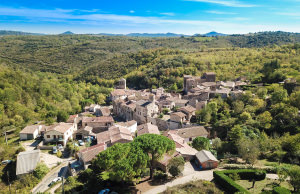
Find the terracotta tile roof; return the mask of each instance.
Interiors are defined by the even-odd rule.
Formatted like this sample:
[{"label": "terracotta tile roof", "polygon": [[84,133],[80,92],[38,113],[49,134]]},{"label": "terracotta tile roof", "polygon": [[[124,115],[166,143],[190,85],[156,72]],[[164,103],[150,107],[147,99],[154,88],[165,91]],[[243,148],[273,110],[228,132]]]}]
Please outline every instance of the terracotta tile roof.
[{"label": "terracotta tile roof", "polygon": [[115,89],[115,90],[111,92],[111,96],[122,96],[126,95],[126,93],[124,89]]},{"label": "terracotta tile roof", "polygon": [[140,100],[136,102],[137,105],[145,107],[152,103],[152,102],[144,100]]},{"label": "terracotta tile roof", "polygon": [[29,125],[31,126],[27,126],[21,131],[20,132],[20,133],[25,134],[32,134],[37,130],[39,129],[40,125]]},{"label": "terracotta tile roof", "polygon": [[189,105],[184,107],[183,107],[178,110],[180,111],[184,111],[185,112],[192,113],[196,111],[196,108],[193,107]]},{"label": "terracotta tile roof", "polygon": [[59,123],[52,125],[48,127],[46,133],[49,131],[53,131],[51,130],[57,131],[61,133],[64,133],[68,130],[73,127],[73,124],[69,123]]},{"label": "terracotta tile roof", "polygon": [[89,123],[93,122],[98,123],[115,122],[114,121],[113,117],[109,116],[103,116],[101,117],[83,117],[82,122],[85,123]]},{"label": "terracotta tile roof", "polygon": [[98,154],[106,149],[106,145],[104,144],[99,144],[92,146],[84,149],[78,152],[80,153],[78,154],[82,160],[86,163],[90,162],[91,161],[95,158]]},{"label": "terracotta tile roof", "polygon": [[127,128],[119,126],[113,126],[109,128],[108,131],[102,132],[97,134],[97,138],[98,144],[101,143],[109,142],[113,144],[118,141],[121,140],[123,140],[132,141],[133,139],[131,135],[131,133]]},{"label": "terracotta tile roof", "polygon": [[173,132],[174,131],[176,130],[172,130],[167,133],[167,137],[175,142],[176,147],[176,151],[183,155],[195,155],[198,151],[187,144],[183,138]]},{"label": "terracotta tile roof", "polygon": [[180,112],[175,112],[171,113],[171,117],[173,115],[175,115],[179,117],[184,118],[186,115],[184,113]]},{"label": "terracotta tile roof", "polygon": [[70,115],[67,121],[67,123],[74,123],[75,118],[78,117],[78,114],[74,114],[76,115]]},{"label": "terracotta tile roof", "polygon": [[183,128],[176,130],[178,135],[182,137],[182,138],[186,138],[202,136],[207,136],[209,134],[206,129],[202,126],[193,126],[195,127]]},{"label": "terracotta tile roof", "polygon": [[137,128],[137,133],[138,137],[139,135],[148,134],[156,134],[160,135],[160,133],[157,126],[150,123],[145,123],[147,124],[139,125]]},{"label": "terracotta tile roof", "polygon": [[100,110],[103,116],[110,116],[111,112],[109,108],[107,107],[101,107]]}]

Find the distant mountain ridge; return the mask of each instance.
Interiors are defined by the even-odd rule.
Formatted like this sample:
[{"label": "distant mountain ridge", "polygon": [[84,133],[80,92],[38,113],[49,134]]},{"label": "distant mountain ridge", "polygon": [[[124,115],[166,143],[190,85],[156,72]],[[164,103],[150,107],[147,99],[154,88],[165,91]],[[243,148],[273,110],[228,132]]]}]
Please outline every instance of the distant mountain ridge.
[{"label": "distant mountain ridge", "polygon": [[16,31],[4,30],[0,30],[0,36],[7,35],[43,35],[45,34],[37,33],[32,33],[28,32]]},{"label": "distant mountain ridge", "polygon": [[70,31],[66,31],[66,32],[60,34],[63,35],[73,35],[74,33]]}]

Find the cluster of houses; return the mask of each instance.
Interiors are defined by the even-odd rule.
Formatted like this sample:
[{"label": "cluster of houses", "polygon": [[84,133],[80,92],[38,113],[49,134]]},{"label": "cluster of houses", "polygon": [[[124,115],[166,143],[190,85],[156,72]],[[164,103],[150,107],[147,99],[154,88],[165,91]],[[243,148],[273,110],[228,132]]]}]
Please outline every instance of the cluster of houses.
[{"label": "cluster of houses", "polygon": [[116,87],[111,93],[109,97],[112,102],[112,106],[102,106],[94,104],[84,108],[85,112],[75,115],[71,115],[65,123],[58,123],[50,126],[36,125],[25,127],[20,133],[20,140],[34,139],[39,135],[44,136],[44,143],[54,142],[59,143],[65,146],[69,140],[91,138],[96,140],[97,144],[79,151],[78,158],[86,168],[90,163],[100,152],[117,143],[127,143],[132,141],[137,136],[149,133],[163,135],[176,143],[176,152],[171,156],[166,154],[161,161],[156,166],[165,171],[169,160],[173,157],[182,156],[186,161],[195,160],[197,165],[204,169],[217,167],[218,161],[209,151],[203,150],[199,152],[189,145],[195,137],[212,137],[207,130],[207,129],[191,122],[195,117],[195,112],[204,108],[208,101],[218,95],[224,98],[230,96],[235,97],[243,93],[241,87],[248,84],[240,80],[229,82],[216,82],[216,73],[206,73],[201,77],[195,77],[188,75],[184,76],[184,82],[183,95],[176,93],[168,93],[162,88],[147,90],[135,90],[127,89],[126,84],[126,80],[122,78]]}]

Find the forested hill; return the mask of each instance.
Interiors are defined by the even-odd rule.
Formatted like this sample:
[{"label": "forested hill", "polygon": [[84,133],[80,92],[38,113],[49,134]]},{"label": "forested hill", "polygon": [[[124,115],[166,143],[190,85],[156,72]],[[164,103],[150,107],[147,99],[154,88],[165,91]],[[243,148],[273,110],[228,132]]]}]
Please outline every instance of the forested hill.
[{"label": "forested hill", "polygon": [[[182,73],[189,73],[196,74],[206,70],[217,71],[223,70],[222,74],[226,76],[228,69],[228,64],[243,67],[241,68],[236,68],[231,72],[227,74],[230,78],[233,73],[237,76],[241,75],[241,71],[248,67],[245,74],[257,76],[256,72],[248,69],[254,66],[259,62],[258,67],[262,63],[279,55],[284,60],[288,60],[279,52],[283,52],[275,45],[283,45],[296,43],[300,43],[300,34],[280,32],[265,32],[245,35],[238,35],[211,37],[196,36],[190,37],[155,38],[110,36],[80,35],[25,36],[4,36],[0,37],[0,62],[14,68],[29,70],[55,73],[67,75],[70,74],[78,79],[91,81],[99,78],[110,79],[115,79],[135,70],[144,71],[148,71],[142,66],[147,66],[148,70],[157,77],[166,69],[179,71],[180,67],[185,69],[176,76],[180,77]],[[260,47],[266,47],[263,53]]]}]

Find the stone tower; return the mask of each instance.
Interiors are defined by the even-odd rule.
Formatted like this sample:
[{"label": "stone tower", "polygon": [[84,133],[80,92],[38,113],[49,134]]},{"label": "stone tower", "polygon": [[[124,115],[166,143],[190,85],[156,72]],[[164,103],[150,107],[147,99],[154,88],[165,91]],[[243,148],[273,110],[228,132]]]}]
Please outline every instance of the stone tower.
[{"label": "stone tower", "polygon": [[126,89],[126,79],[122,78],[119,80],[119,84],[117,88],[120,89]]}]

